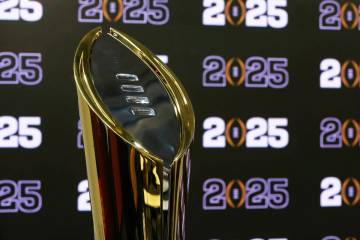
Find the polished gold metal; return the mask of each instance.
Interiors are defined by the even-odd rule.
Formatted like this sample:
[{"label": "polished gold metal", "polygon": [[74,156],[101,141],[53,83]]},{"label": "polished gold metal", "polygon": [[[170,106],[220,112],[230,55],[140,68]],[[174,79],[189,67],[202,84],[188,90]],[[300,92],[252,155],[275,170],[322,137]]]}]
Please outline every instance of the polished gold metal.
[{"label": "polished gold metal", "polygon": [[[74,62],[74,73],[78,95],[80,116],[83,127],[83,133],[87,170],[90,192],[95,236],[95,240],[113,240],[117,239],[146,240],[162,240],[169,239],[174,240],[185,239],[184,225],[186,201],[190,169],[189,147],[193,140],[195,124],[193,109],[189,98],[179,80],[175,77],[174,73],[143,45],[126,34],[111,28],[105,33],[99,28],[94,28],[81,41],[76,52]],[[93,43],[103,34],[107,34],[128,48],[152,70],[168,93],[180,124],[180,145],[170,168],[164,165],[164,161],[140,144],[134,137],[130,135],[112,115],[103,102],[95,87],[91,72],[90,59]]]}]

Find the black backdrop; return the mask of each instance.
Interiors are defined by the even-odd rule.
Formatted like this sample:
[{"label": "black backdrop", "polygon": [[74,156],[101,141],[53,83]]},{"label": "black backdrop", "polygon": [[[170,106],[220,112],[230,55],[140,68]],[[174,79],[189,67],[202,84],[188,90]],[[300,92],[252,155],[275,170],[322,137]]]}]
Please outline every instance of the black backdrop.
[{"label": "black backdrop", "polygon": [[189,212],[187,220],[187,239],[267,239],[298,239],[351,240],[360,239],[359,226],[360,209],[359,130],[360,111],[357,105],[359,89],[359,2],[355,0],[205,0],[201,1],[149,0],[71,0],[0,0],[0,240],[29,239],[93,239],[86,182],[85,162],[79,139],[81,135],[75,88],[72,73],[72,61],[77,44],[86,32],[99,25],[111,25],[126,32],[142,42],[157,54],[168,56],[169,65],[183,82],[191,97],[196,113],[196,133],[192,154],[192,173]]}]

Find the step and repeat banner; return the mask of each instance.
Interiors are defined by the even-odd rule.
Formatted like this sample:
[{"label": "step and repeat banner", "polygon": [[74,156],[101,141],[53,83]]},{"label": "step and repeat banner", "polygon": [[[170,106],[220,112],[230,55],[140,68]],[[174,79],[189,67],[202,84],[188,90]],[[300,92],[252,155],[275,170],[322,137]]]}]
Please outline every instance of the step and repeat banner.
[{"label": "step and repeat banner", "polygon": [[359,102],[360,72],[360,0],[125,0],[0,0],[0,240],[37,239],[93,239],[90,204],[83,151],[82,134],[72,70],[72,61],[77,44],[85,33],[99,25],[115,27],[135,37],[155,52],[182,80],[192,99],[196,114],[196,133],[192,155],[192,173],[189,212],[187,220],[187,239],[220,240],[360,240],[360,111]]}]

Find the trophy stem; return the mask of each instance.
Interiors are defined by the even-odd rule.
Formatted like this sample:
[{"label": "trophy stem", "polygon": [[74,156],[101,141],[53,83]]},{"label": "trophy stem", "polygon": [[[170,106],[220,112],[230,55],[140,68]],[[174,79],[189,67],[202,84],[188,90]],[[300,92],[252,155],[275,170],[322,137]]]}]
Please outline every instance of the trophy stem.
[{"label": "trophy stem", "polygon": [[83,125],[83,133],[92,209],[95,236],[95,240],[180,240],[185,239],[185,208],[188,189],[190,159],[188,153],[172,163],[170,171],[165,168],[162,161],[146,157],[112,131],[93,113],[84,100],[80,96],[79,100],[81,117]]}]

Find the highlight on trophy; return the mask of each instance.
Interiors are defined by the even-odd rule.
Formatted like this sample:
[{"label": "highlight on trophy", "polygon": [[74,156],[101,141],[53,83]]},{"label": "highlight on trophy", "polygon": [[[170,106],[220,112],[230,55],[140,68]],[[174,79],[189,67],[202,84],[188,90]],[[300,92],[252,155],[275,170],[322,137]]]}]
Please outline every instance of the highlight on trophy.
[{"label": "highlight on trophy", "polygon": [[112,28],[106,29],[94,28],[81,41],[76,52],[74,62],[74,74],[77,88],[81,121],[82,125],[94,227],[96,240],[127,239],[132,240],[185,239],[185,211],[190,173],[190,162],[189,149],[193,139],[195,124],[193,109],[189,98],[184,88],[173,72],[142,44],[126,34]]}]

